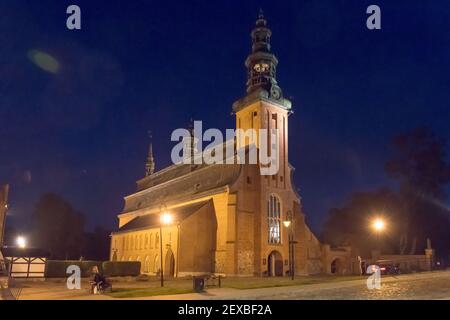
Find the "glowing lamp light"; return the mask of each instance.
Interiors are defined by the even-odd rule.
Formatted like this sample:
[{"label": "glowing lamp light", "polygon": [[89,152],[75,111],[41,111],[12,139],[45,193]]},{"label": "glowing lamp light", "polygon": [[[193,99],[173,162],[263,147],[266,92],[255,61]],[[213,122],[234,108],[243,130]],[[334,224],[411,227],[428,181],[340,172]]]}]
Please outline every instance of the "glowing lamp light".
[{"label": "glowing lamp light", "polygon": [[287,228],[291,225],[291,221],[287,220],[285,221],[283,221],[284,226]]},{"label": "glowing lamp light", "polygon": [[161,220],[162,224],[167,225],[171,224],[173,221],[173,216],[169,213],[163,213],[161,216]]},{"label": "glowing lamp light", "polygon": [[25,248],[27,243],[26,244],[26,239],[24,237],[20,236],[18,238],[17,236],[16,243],[19,248]]},{"label": "glowing lamp light", "polygon": [[375,230],[375,231],[379,232],[384,230],[385,228],[385,222],[381,219],[380,218],[376,219],[373,223],[373,227]]}]

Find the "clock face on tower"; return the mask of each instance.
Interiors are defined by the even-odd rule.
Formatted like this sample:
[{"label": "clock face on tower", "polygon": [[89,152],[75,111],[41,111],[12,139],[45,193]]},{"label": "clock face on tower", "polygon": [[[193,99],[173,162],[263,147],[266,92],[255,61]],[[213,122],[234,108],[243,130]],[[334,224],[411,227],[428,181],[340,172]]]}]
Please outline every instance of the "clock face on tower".
[{"label": "clock face on tower", "polygon": [[266,63],[257,63],[259,64],[255,64],[253,68],[254,68],[255,71],[260,73],[264,73],[269,71],[269,65]]}]

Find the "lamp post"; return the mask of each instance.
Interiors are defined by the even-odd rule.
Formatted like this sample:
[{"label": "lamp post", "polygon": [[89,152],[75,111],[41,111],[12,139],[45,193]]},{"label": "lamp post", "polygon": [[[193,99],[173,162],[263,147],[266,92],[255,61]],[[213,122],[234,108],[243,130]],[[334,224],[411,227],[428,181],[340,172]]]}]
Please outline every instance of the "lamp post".
[{"label": "lamp post", "polygon": [[295,269],[294,271],[295,266],[294,257],[294,245],[293,232],[293,228],[292,217],[288,217],[288,219],[284,221],[283,220],[283,224],[288,230],[288,234],[289,254],[289,267],[290,271],[291,279],[294,280],[295,274]]},{"label": "lamp post", "polygon": [[161,287],[164,287],[163,268],[162,256],[163,254],[162,243],[162,220],[160,223],[160,281]]},{"label": "lamp post", "polygon": [[383,218],[379,217],[378,217],[374,219],[372,223],[372,227],[374,231],[376,234],[376,240],[378,248],[379,254],[381,254],[380,234],[382,232],[386,229],[386,224]]},{"label": "lamp post", "polygon": [[385,221],[381,218],[377,218],[373,221],[372,226],[377,236],[377,241],[378,241],[380,233],[384,231],[386,226]]},{"label": "lamp post", "polygon": [[164,287],[164,281],[163,260],[163,243],[162,236],[163,238],[162,231],[162,226],[171,224],[173,220],[173,218],[171,214],[167,212],[167,209],[164,204],[165,209],[164,211],[160,210],[160,271],[160,275],[161,287]]}]

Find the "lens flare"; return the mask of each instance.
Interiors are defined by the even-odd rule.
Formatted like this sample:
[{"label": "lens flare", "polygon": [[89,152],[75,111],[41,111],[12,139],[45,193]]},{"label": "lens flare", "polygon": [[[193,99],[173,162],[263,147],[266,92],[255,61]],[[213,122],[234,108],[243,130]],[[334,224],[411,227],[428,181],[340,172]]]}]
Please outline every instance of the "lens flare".
[{"label": "lens flare", "polygon": [[59,62],[54,57],[49,54],[42,51],[33,49],[28,52],[28,57],[36,66],[45,71],[51,73],[55,74],[59,72],[60,66]]}]

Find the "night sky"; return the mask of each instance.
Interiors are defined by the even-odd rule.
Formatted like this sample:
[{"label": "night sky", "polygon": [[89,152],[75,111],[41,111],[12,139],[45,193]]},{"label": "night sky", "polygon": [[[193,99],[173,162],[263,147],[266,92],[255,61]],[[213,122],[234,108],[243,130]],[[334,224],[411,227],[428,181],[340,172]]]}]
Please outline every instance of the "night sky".
[{"label": "night sky", "polygon": [[[450,1],[311,0],[281,1],[69,1],[47,1],[1,0],[0,5],[0,182],[11,183],[9,222],[20,229],[25,229],[34,205],[43,193],[52,192],[60,194],[86,215],[90,226],[100,225],[113,229],[117,224],[116,215],[122,210],[123,196],[135,191],[135,181],[143,176],[148,143],[147,131],[152,129],[157,170],[170,164],[170,135],[173,129],[187,126],[190,118],[203,121],[204,128],[234,128],[234,117],[230,115],[232,103],[244,95],[246,76],[244,61],[250,51],[250,36],[259,8],[263,8],[273,33],[272,47],[279,60],[278,81],[286,96],[292,100],[294,113],[290,118],[290,161],[296,169],[295,182],[300,191],[308,222],[319,233],[329,208],[341,205],[356,190],[366,191],[392,183],[384,174],[383,165],[389,154],[388,143],[392,136],[420,125],[429,125],[442,137],[450,139]],[[78,4],[82,11],[82,31],[69,31],[66,27],[66,9],[69,4]],[[371,31],[366,28],[366,7],[371,4],[380,5],[382,12],[382,30]],[[38,62],[46,60],[45,68]]]}]

